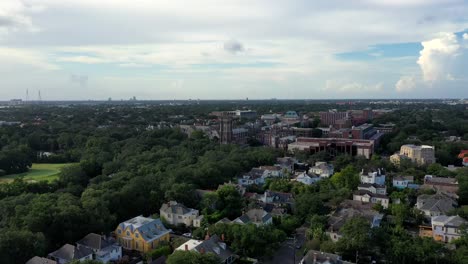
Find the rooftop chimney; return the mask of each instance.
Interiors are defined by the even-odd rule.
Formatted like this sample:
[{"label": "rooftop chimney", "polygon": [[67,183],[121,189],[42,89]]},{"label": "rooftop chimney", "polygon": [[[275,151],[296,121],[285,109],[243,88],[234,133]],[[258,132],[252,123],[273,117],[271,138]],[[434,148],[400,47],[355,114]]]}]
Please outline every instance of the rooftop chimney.
[{"label": "rooftop chimney", "polygon": [[203,254],[205,253],[205,249],[203,246],[200,250],[200,253]]},{"label": "rooftop chimney", "polygon": [[209,232],[208,232],[205,237],[205,240],[209,240],[210,239],[210,235]]},{"label": "rooftop chimney", "polygon": [[221,240],[224,241],[225,241],[225,235],[223,233],[221,236]]},{"label": "rooftop chimney", "polygon": [[314,253],[313,256],[313,263],[316,263],[317,261],[317,253]]},{"label": "rooftop chimney", "polygon": [[188,251],[188,244],[185,244],[185,251]]}]

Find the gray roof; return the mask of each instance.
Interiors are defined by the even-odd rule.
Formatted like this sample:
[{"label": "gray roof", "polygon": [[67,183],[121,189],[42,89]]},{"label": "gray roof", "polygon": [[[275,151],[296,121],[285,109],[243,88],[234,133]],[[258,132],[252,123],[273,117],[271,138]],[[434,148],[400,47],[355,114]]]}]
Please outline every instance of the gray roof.
[{"label": "gray roof", "polygon": [[275,192],[273,191],[267,190],[264,195],[267,197],[273,197],[273,203],[286,203],[293,202],[293,195],[290,193]]},{"label": "gray roof", "polygon": [[36,256],[26,262],[26,264],[57,264],[57,262],[53,260]]},{"label": "gray roof", "polygon": [[396,176],[398,177],[394,177],[393,180],[396,181],[405,181],[403,180],[413,182],[414,180],[414,176]]},{"label": "gray roof", "polygon": [[368,195],[371,197],[374,197],[384,199],[388,199],[390,198],[386,195],[375,193],[369,192],[371,191],[363,190],[358,190],[353,193],[359,195],[361,195],[362,196],[367,194]]},{"label": "gray roof", "polygon": [[265,172],[265,170],[258,168],[253,168],[246,174],[244,175],[249,176],[250,176],[251,179],[254,179],[262,177],[264,172]]},{"label": "gray roof", "polygon": [[424,204],[418,209],[425,211],[429,211],[438,212],[444,214],[448,213],[451,210],[455,208],[456,202],[456,201],[444,195],[440,194],[437,194],[433,195],[420,195],[417,199],[418,203],[422,202]]},{"label": "gray roof", "polygon": [[200,244],[195,247],[194,249],[199,252],[212,253],[216,255],[220,258],[221,262],[222,263],[231,256],[235,255],[234,254],[227,246],[217,235],[212,235],[209,239],[204,241]]},{"label": "gray roof", "polygon": [[170,232],[167,230],[163,224],[160,219],[146,218],[147,217],[138,216],[126,221],[119,224],[119,227],[123,230],[130,227],[130,231],[133,232],[136,230],[140,233],[145,241],[149,242],[153,240],[157,239],[166,234]]},{"label": "gray roof", "polygon": [[341,260],[341,258],[339,255],[328,253],[312,250],[310,250],[303,259],[303,264],[354,264],[351,262]]},{"label": "gray roof", "polygon": [[62,259],[70,261],[75,260],[81,259],[85,257],[93,254],[93,250],[83,247],[76,247],[72,245],[68,244],[66,244],[59,249],[49,254],[49,256],[55,259]]},{"label": "gray roof", "polygon": [[270,220],[272,217],[269,213],[262,209],[251,209],[246,213],[234,220],[235,222],[239,221],[245,224],[252,223],[263,223],[263,224]]},{"label": "gray roof", "polygon": [[386,188],[386,186],[384,185],[375,184],[367,183],[362,183],[358,185],[358,189],[359,187],[364,188],[368,188],[372,187],[377,188]]},{"label": "gray roof", "polygon": [[195,211],[194,209],[188,208],[182,204],[172,201],[168,202],[170,203],[165,203],[161,206],[160,210],[171,214],[184,215]]},{"label": "gray roof", "polygon": [[107,239],[103,236],[93,233],[91,233],[87,235],[82,239],[77,242],[78,245],[84,246],[92,249],[98,251],[113,245],[113,241],[109,239]]},{"label": "gray roof", "polygon": [[354,217],[359,217],[357,216],[363,217],[371,223],[376,218],[381,218],[384,216],[373,209],[373,204],[369,203],[363,203],[359,201],[351,200],[344,200],[338,207],[329,217],[328,222],[329,230],[334,232],[339,231],[344,224],[350,219]]},{"label": "gray roof", "polygon": [[468,221],[463,218],[459,216],[451,216],[441,215],[432,218],[432,222],[443,222],[445,227],[455,227],[457,228],[463,225],[468,223]]}]

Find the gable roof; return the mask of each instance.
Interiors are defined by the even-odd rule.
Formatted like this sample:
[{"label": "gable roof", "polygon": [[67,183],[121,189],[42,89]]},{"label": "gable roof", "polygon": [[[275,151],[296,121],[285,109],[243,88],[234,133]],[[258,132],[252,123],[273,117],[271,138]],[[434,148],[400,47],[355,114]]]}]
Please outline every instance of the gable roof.
[{"label": "gable roof", "polygon": [[389,197],[385,195],[376,193],[373,193],[369,191],[365,190],[358,190],[354,192],[354,194],[362,196],[367,195],[370,197],[373,197],[383,199],[389,199]]},{"label": "gable roof", "polygon": [[49,254],[49,256],[53,257],[54,258],[67,260],[71,261],[72,260],[78,260],[93,254],[92,250],[85,247],[76,247],[72,245],[68,244],[66,244],[59,249]]},{"label": "gable roof", "polygon": [[199,252],[212,253],[216,255],[220,258],[221,262],[222,263],[231,256],[235,255],[234,254],[227,246],[217,235],[212,235],[209,239],[202,242],[198,245],[194,247],[195,250]]},{"label": "gable roof", "polygon": [[456,201],[442,194],[436,194],[434,195],[420,195],[417,199],[418,203],[423,203],[423,204],[419,209],[424,211],[428,211],[437,212],[445,214],[449,212],[451,210],[455,208],[456,202]]},{"label": "gable roof", "polygon": [[262,209],[251,209],[241,216],[234,220],[234,221],[239,222],[246,224],[251,223],[263,223],[263,224],[270,220],[272,217],[269,213]]},{"label": "gable roof", "polygon": [[113,243],[109,240],[105,238],[106,237],[93,233],[89,233],[91,234],[86,235],[83,239],[79,240],[76,244],[84,246],[90,248],[94,250],[100,250],[108,247],[112,245]]},{"label": "gable roof", "polygon": [[444,226],[449,227],[455,227],[457,228],[464,224],[467,224],[468,222],[468,221],[459,216],[451,216],[442,215],[434,217],[431,219],[432,223],[437,222],[443,223]]},{"label": "gable roof", "polygon": [[26,262],[26,264],[57,264],[57,262],[53,260],[36,256]]},{"label": "gable roof", "polygon": [[284,203],[293,202],[293,195],[290,193],[275,192],[273,191],[268,190],[264,192],[265,197],[272,197],[273,199],[272,203]]},{"label": "gable roof", "polygon": [[183,215],[191,213],[196,213],[194,212],[198,211],[190,208],[188,208],[182,204],[178,203],[175,201],[171,201],[167,203],[165,203],[163,204],[160,209],[162,211],[170,214]]},{"label": "gable roof", "polygon": [[153,240],[157,239],[170,232],[165,228],[160,219],[146,218],[147,217],[138,216],[124,222],[120,223],[118,227],[119,227],[123,230],[129,228],[131,232],[138,231],[141,235],[145,241],[149,242]]}]

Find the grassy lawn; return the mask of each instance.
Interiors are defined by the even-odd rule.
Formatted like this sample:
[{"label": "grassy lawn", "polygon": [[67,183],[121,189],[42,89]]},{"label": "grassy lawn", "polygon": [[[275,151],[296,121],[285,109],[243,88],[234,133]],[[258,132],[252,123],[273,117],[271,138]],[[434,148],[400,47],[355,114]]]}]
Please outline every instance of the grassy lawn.
[{"label": "grassy lawn", "polygon": [[29,171],[24,173],[17,174],[13,174],[0,177],[0,183],[9,182],[13,181],[16,178],[20,177],[24,177],[25,180],[30,181],[52,181],[57,178],[61,168],[65,166],[73,164],[74,163],[52,164],[40,164],[34,163]]}]

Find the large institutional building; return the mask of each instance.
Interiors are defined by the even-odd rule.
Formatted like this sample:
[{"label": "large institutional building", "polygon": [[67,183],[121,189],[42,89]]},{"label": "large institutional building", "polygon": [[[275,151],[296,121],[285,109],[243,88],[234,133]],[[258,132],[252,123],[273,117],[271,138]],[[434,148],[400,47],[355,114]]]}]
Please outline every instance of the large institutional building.
[{"label": "large institutional building", "polygon": [[436,162],[435,155],[435,150],[433,146],[424,145],[420,146],[410,144],[401,146],[400,152],[395,154],[390,157],[391,162],[398,165],[402,158],[407,158],[416,163],[420,165],[425,165],[432,164]]},{"label": "large institutional building", "polygon": [[339,138],[314,138],[300,137],[295,140],[297,141],[288,145],[288,150],[293,152],[298,150],[301,151],[306,151],[312,153],[312,154],[324,151],[328,152],[332,155],[337,155],[341,153],[350,155],[355,156],[361,155],[369,159],[373,155],[374,149],[374,141],[372,140],[353,139]]}]

